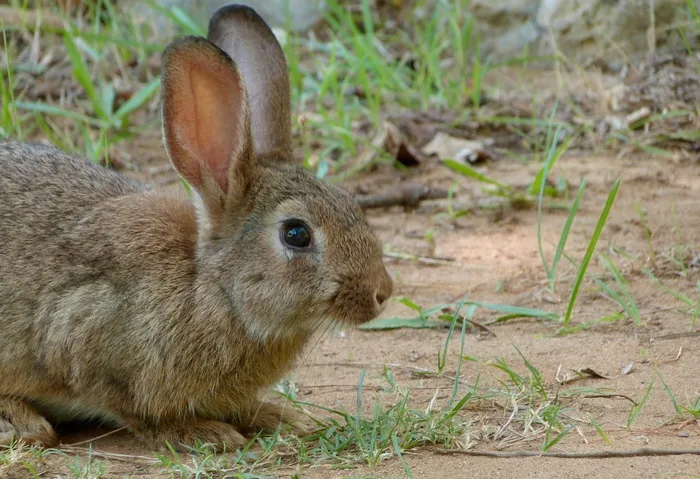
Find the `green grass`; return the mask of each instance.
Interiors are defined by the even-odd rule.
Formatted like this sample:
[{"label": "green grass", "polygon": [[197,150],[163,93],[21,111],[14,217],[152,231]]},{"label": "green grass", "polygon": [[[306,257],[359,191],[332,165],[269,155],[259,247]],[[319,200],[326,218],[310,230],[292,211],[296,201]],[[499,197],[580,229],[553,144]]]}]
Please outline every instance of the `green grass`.
[{"label": "green grass", "polygon": [[[145,65],[148,56],[154,47],[145,41],[150,31],[138,26],[131,17],[124,14],[117,15],[110,0],[103,0],[89,12],[87,20],[92,28],[78,28],[70,19],[62,16],[67,28],[54,39],[59,42],[58,51],[70,60],[71,74],[60,81],[59,101],[37,101],[25,98],[24,88],[17,94],[16,72],[29,70],[33,65],[13,62],[13,57],[26,47],[21,38],[14,38],[12,30],[4,31],[3,38],[8,61],[6,70],[0,77],[3,106],[0,136],[26,138],[44,136],[63,149],[78,152],[95,162],[107,161],[110,146],[131,138],[136,131],[148,126],[141,121],[135,126],[132,119],[135,113],[146,108],[156,100],[160,85],[160,78],[156,75],[151,77]],[[133,37],[133,42],[126,45],[114,44],[113,38]],[[122,100],[117,93],[117,85],[129,85]],[[46,12],[61,15],[45,7]],[[161,51],[163,46],[159,45],[157,51]],[[9,41],[8,36],[15,40]]]},{"label": "green grass", "polygon": [[[327,170],[335,177],[346,167],[353,173],[374,164],[356,164],[352,161],[360,151],[371,150],[372,135],[358,134],[358,125],[368,122],[372,132],[379,131],[387,115],[419,110],[432,110],[457,105],[469,104],[468,111],[481,105],[483,79],[490,67],[479,58],[472,17],[463,3],[438,0],[433,2],[417,1],[415,8],[426,10],[427,18],[409,18],[408,23],[389,31],[373,11],[369,0],[359,0],[359,11],[355,12],[336,0],[329,0],[326,17],[330,29],[328,42],[291,36],[285,46],[291,73],[293,102],[300,111],[314,113],[305,117],[305,125],[301,132],[303,145],[315,145],[314,159],[308,149],[305,161],[323,176]],[[392,158],[380,153],[371,162],[392,162]],[[406,52],[402,56],[393,52]]]},{"label": "green grass", "polygon": [[617,179],[614,183],[599,218],[598,222],[590,240],[588,247],[579,267],[567,307],[566,313],[563,320],[563,326],[568,327],[572,317],[575,303],[579,293],[581,285],[586,274],[587,268],[594,253],[599,239],[615,200],[620,184],[621,179]]}]

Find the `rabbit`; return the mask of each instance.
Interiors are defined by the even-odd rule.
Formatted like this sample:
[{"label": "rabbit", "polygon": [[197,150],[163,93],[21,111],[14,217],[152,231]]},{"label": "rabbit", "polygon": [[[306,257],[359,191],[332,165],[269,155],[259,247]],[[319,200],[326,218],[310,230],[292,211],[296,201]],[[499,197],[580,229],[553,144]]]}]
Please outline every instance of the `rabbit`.
[{"label": "rabbit", "polygon": [[392,293],[393,283],[382,260],[382,247],[357,204],[345,190],[315,178],[292,160],[289,76],[283,51],[266,23],[249,7],[230,5],[219,9],[211,18],[207,37],[187,36],[171,42],[162,55],[162,99],[163,139],[168,158],[179,175],[191,186],[192,196],[165,192],[49,146],[9,142],[0,144],[0,445],[18,440],[50,447],[58,443],[54,426],[65,421],[89,420],[122,426],[150,447],[162,448],[166,441],[184,451],[198,440],[222,450],[234,450],[247,442],[246,436],[284,426],[301,435],[311,432],[307,417],[290,407],[262,401],[258,396],[291,370],[315,330],[331,321],[357,326],[378,316]]}]

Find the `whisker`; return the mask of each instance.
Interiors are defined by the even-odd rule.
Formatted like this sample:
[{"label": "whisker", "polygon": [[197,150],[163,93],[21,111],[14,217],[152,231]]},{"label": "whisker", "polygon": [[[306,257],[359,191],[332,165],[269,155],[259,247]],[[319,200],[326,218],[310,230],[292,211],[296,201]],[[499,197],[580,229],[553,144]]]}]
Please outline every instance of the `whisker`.
[{"label": "whisker", "polygon": [[[306,350],[302,359],[299,364],[302,365],[306,363],[309,359],[312,353],[316,348],[320,342],[323,336],[323,334],[317,335],[316,339],[311,347]],[[328,321],[330,318],[328,316],[318,319],[312,329],[312,335],[316,335],[319,329],[324,323],[328,322],[332,324],[332,321]]]}]

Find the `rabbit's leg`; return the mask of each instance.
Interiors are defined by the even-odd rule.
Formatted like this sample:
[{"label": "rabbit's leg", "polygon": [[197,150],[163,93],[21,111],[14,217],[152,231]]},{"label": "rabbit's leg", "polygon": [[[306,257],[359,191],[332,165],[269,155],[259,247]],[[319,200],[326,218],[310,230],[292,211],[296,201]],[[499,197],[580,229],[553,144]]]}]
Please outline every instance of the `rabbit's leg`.
[{"label": "rabbit's leg", "polygon": [[278,405],[270,402],[260,401],[255,404],[248,412],[241,417],[241,426],[247,432],[256,433],[260,431],[268,433],[274,433],[281,424],[289,427],[293,433],[299,436],[303,436],[311,434],[315,428],[313,424],[305,415],[293,408],[291,404]]},{"label": "rabbit's leg", "polygon": [[197,439],[203,443],[212,444],[218,452],[225,451],[231,452],[246,444],[248,440],[231,424],[213,420],[196,418],[191,420],[168,423],[160,423],[155,426],[136,423],[128,424],[130,429],[139,437],[155,448],[166,448],[166,441],[177,450],[186,452],[188,447],[194,446]]},{"label": "rabbit's leg", "polygon": [[45,447],[51,447],[56,445],[58,441],[55,433],[52,427],[47,420],[28,404],[20,399],[4,396],[0,396],[0,445],[9,445],[13,440],[17,441],[21,440],[28,444],[40,443]]}]

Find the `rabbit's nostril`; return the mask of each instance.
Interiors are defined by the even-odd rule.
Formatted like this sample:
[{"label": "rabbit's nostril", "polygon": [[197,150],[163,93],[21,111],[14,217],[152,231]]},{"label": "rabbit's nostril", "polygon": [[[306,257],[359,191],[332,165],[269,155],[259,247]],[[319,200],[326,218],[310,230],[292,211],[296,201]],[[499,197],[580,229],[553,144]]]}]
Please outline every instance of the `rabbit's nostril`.
[{"label": "rabbit's nostril", "polygon": [[386,295],[382,294],[382,292],[381,291],[377,291],[375,294],[375,300],[377,303],[377,304],[381,306],[388,298]]},{"label": "rabbit's nostril", "polygon": [[393,282],[391,278],[388,273],[384,269],[384,276],[377,289],[375,292],[375,299],[376,303],[380,308],[384,305],[391,296],[393,289]]}]

